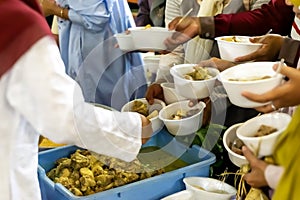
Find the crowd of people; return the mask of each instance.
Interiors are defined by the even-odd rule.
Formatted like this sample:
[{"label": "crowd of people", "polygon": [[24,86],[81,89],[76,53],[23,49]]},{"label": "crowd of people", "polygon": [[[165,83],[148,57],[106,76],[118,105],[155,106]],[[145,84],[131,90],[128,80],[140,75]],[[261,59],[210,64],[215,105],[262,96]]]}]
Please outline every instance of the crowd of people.
[{"label": "crowd of people", "polygon": [[[258,102],[272,102],[267,105],[246,111],[248,114],[237,120],[242,121],[259,112],[266,113],[285,107],[292,116],[292,121],[278,140],[274,154],[275,164],[269,164],[255,157],[247,147],[243,147],[243,153],[250,163],[252,171],[244,176],[244,180],[251,186],[256,187],[270,186],[275,192],[271,199],[298,199],[297,184],[300,180],[297,167],[300,138],[298,134],[300,111],[297,107],[300,102],[300,95],[296,92],[300,81],[299,63],[300,41],[300,0],[212,1],[214,0],[190,1],[185,0],[149,1],[140,0],[139,5],[148,5],[148,11],[140,9],[140,16],[148,17],[147,22],[157,26],[165,26],[177,32],[165,41],[170,52],[162,57],[156,82],[147,87],[141,52],[123,52],[117,48],[113,34],[124,32],[137,24],[125,0],[106,1],[90,0],[86,1],[48,0],[2,0],[0,4],[0,25],[7,28],[1,30],[0,47],[0,89],[1,97],[0,102],[2,122],[0,126],[1,144],[1,156],[5,162],[0,163],[1,175],[0,199],[42,199],[37,176],[38,154],[38,141],[41,134],[55,142],[75,145],[127,161],[135,159],[141,147],[152,135],[151,122],[144,116],[137,113],[116,111],[132,99],[144,97],[152,104],[154,98],[162,98],[161,82],[172,81],[168,72],[174,63],[199,63],[204,66],[213,66],[221,71],[242,62],[267,60],[274,61],[284,58],[287,65],[279,71],[286,77],[286,81],[278,87],[263,94],[243,93],[245,97]],[[234,63],[218,58],[213,38],[223,35],[244,35],[255,36],[250,41],[263,43],[262,47],[253,53],[237,58]],[[58,34],[58,40],[56,41],[44,17],[49,15],[56,15]],[[114,111],[94,106],[94,102],[116,108]],[[194,11],[182,21],[182,16],[192,7]],[[237,122],[232,120],[227,125]],[[271,34],[265,35],[271,29]],[[153,16],[159,12],[160,16]],[[274,70],[279,66],[275,65]]]}]

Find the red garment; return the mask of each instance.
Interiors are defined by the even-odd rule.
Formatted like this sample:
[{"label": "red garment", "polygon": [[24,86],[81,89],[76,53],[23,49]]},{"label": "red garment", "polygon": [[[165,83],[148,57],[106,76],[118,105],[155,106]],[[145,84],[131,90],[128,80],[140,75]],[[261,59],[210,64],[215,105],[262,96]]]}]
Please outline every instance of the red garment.
[{"label": "red garment", "polygon": [[262,35],[266,33],[272,28],[272,33],[276,33],[284,36],[290,34],[291,29],[295,14],[294,14],[292,6],[288,6],[285,4],[285,0],[272,0],[267,4],[262,5],[261,9],[256,9],[252,11],[247,12],[243,12],[235,14],[223,15],[222,14],[215,17],[215,36],[230,35],[232,34],[253,36]]},{"label": "red garment", "polygon": [[16,61],[38,40],[47,34],[51,35],[50,29],[43,15],[40,7],[38,3],[34,0],[2,0],[0,3],[0,25],[1,29],[0,34],[0,77],[10,68],[11,68]]}]

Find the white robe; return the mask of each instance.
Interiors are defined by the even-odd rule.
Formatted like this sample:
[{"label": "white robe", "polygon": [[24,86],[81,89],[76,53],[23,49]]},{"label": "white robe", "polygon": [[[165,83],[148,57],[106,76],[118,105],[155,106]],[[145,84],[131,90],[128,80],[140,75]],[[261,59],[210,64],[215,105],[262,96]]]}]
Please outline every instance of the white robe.
[{"label": "white robe", "polygon": [[53,39],[47,36],[37,42],[21,57],[17,61],[12,68],[0,77],[0,108],[1,112],[0,117],[0,156],[2,160],[0,163],[0,200],[37,200],[41,199],[37,175],[38,157],[38,147],[39,133],[55,142],[73,144],[92,150],[96,152],[116,157],[128,161],[134,160],[141,146],[141,121],[140,116],[136,113],[123,113],[110,111],[85,103],[79,85],[65,74],[65,69],[58,49]]}]

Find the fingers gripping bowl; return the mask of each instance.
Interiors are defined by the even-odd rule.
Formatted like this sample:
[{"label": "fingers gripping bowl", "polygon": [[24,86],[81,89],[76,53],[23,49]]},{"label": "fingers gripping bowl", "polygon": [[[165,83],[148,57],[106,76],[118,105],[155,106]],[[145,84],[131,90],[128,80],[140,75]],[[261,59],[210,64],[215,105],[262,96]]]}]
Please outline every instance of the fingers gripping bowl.
[{"label": "fingers gripping bowl", "polygon": [[[259,157],[268,156],[273,154],[276,142],[279,137],[282,133],[287,127],[291,119],[291,116],[285,113],[279,113],[275,112],[275,113],[264,114],[250,119],[244,123],[237,129],[236,134],[239,139]],[[258,132],[264,132],[269,134],[263,134],[257,135]],[[262,130],[262,127],[268,127],[267,131]],[[272,131],[269,131],[271,127]]]},{"label": "fingers gripping bowl", "polygon": [[261,43],[254,43],[250,42],[249,38],[251,37],[247,36],[221,36],[214,39],[218,42],[217,43],[219,48],[220,56],[222,59],[230,61],[234,61],[234,59],[238,57],[247,55],[259,49],[262,45]]},{"label": "fingers gripping bowl", "polygon": [[271,102],[261,103],[255,102],[248,99],[241,95],[242,91],[247,91],[258,94],[261,94],[271,90],[280,84],[282,80],[282,74],[275,75],[276,72],[273,69],[273,67],[276,62],[250,62],[248,63],[240,64],[227,69],[223,71],[219,74],[218,78],[222,83],[225,89],[229,99],[231,103],[237,106],[247,108],[252,108],[260,106],[269,104]]},{"label": "fingers gripping bowl", "polygon": [[[181,65],[176,65],[171,68],[170,72],[174,79],[175,89],[180,95],[189,99],[200,99],[208,97],[212,93],[215,83],[218,74],[220,73],[218,69],[214,68],[203,68],[199,66],[196,64],[179,64]],[[196,76],[200,75],[200,78],[196,80],[191,78],[191,74],[194,74],[195,72]]]}]

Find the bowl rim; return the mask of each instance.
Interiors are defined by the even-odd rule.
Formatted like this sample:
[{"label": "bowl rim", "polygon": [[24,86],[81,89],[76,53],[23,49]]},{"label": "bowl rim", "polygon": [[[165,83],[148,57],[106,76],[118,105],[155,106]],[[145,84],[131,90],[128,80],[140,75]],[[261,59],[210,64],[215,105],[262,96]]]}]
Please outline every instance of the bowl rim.
[{"label": "bowl rim", "polygon": [[[278,63],[279,62],[261,61],[257,61],[259,62],[242,63],[226,69],[218,74],[218,80],[225,83],[229,83],[233,85],[247,85],[255,83],[262,83],[267,82],[273,79],[282,79],[283,77],[280,73],[280,76],[271,76],[270,78],[266,79],[257,80],[251,81],[231,81],[226,78],[224,78],[222,77],[227,75],[226,74],[230,73],[230,72],[235,70],[239,68],[243,68],[249,66],[247,67],[251,67],[251,64],[271,64],[269,65],[273,64],[272,66],[273,68],[273,65]],[[275,70],[274,73],[275,75]]]},{"label": "bowl rim", "polygon": [[147,30],[147,31],[152,30],[149,32],[158,32],[173,33],[177,31],[173,30],[169,30],[169,29],[165,27],[153,26],[150,27],[145,29],[145,26],[137,26],[135,27],[131,27],[127,29],[131,32],[133,31],[134,32],[139,32]]},{"label": "bowl rim", "polygon": [[[237,137],[243,141],[246,139],[248,141],[255,141],[264,139],[268,139],[273,138],[281,134],[287,127],[285,127],[281,128],[274,132],[268,135],[261,136],[257,137],[251,136],[246,136],[242,134],[241,129],[242,131],[241,127],[245,127],[246,126],[250,123],[254,121],[260,120],[261,118],[268,117],[272,115],[281,115],[287,118],[285,119],[290,121],[291,120],[291,116],[289,114],[285,113],[268,113],[266,114],[262,114],[264,115],[257,116],[248,120],[241,125],[241,126],[237,128],[236,133]],[[258,123],[262,125],[264,123]]]},{"label": "bowl rim", "polygon": [[[163,82],[159,84],[161,85],[162,89],[163,87],[168,88],[175,89],[175,83],[171,82]],[[171,86],[173,87],[169,87],[169,85]]]},{"label": "bowl rim", "polygon": [[177,64],[179,65],[174,65],[170,70],[170,72],[173,77],[177,77],[187,82],[193,83],[208,82],[206,81],[216,80],[218,76],[220,73],[220,72],[217,68],[211,67],[204,67],[207,68],[211,73],[211,71],[216,73],[215,74],[212,78],[211,78],[204,80],[192,80],[186,79],[182,77],[182,74],[179,74],[176,70],[176,69],[181,68],[187,68],[196,66],[199,64]]},{"label": "bowl rim", "polygon": [[120,33],[117,33],[113,35],[113,36],[117,38],[118,37],[124,37],[128,38],[128,37],[132,38],[132,35],[129,33],[124,32]]},{"label": "bowl rim", "polygon": [[243,38],[248,38],[248,39],[252,38],[251,36],[247,36],[235,35],[230,35],[232,36],[226,35],[228,36],[219,36],[214,39],[218,42],[220,42],[236,45],[244,45],[257,46],[261,46],[264,44],[260,43],[252,43],[251,41],[247,42],[235,42],[224,40],[221,39],[224,38],[236,37]]},{"label": "bowl rim", "polygon": [[189,176],[191,177],[187,177],[183,178],[183,181],[186,186],[188,185],[194,188],[197,188],[195,187],[191,184],[190,184],[186,181],[196,179],[210,182],[221,183],[225,185],[232,190],[233,190],[230,194],[229,192],[226,194],[222,194],[210,191],[204,190],[203,191],[208,193],[213,194],[220,196],[231,196],[236,194],[237,189],[233,186],[229,184],[224,181],[219,180],[214,178],[209,177],[205,177]]},{"label": "bowl rim", "polygon": [[145,56],[144,55],[143,60],[159,61],[161,57],[161,56],[162,55],[147,55],[149,56]]},{"label": "bowl rim", "polygon": [[237,131],[237,128],[241,126],[244,123],[238,123],[236,124],[235,124],[231,126],[224,132],[223,139],[223,144],[228,153],[229,153],[234,156],[239,158],[240,159],[247,160],[246,157],[236,153],[231,150],[227,144],[226,139],[229,134],[230,134],[232,129],[236,128]]},{"label": "bowl rim", "polygon": [[[201,101],[196,105],[200,105],[201,106],[200,111],[193,115],[189,117],[178,120],[168,119],[162,117],[162,113],[167,109],[171,107],[176,106],[182,104],[188,103],[191,101],[189,100],[184,100],[182,101],[174,102],[174,103],[167,105],[164,107],[159,111],[159,116],[158,114],[159,119],[160,119],[165,122],[183,122],[197,117],[202,113],[206,106],[207,105],[203,102]],[[191,108],[193,108],[192,106]]]},{"label": "bowl rim", "polygon": [[[128,106],[133,102],[136,100],[140,100],[145,101],[149,104],[146,98],[136,98],[138,99],[134,99],[128,102],[122,106],[121,111],[122,112],[134,112],[130,110],[128,111],[126,111],[124,110],[126,106]],[[166,106],[165,102],[159,99],[154,98],[156,99],[154,99],[154,104],[158,104],[162,105],[162,109],[161,110],[165,107],[166,107]],[[151,121],[155,120],[159,118],[159,115],[158,115],[154,117],[149,119]],[[159,110],[158,112],[160,112]]]}]

